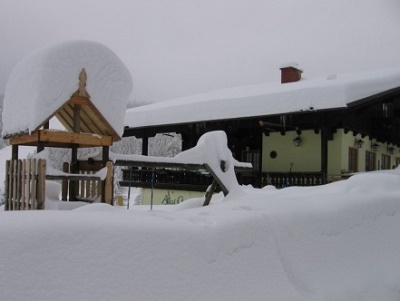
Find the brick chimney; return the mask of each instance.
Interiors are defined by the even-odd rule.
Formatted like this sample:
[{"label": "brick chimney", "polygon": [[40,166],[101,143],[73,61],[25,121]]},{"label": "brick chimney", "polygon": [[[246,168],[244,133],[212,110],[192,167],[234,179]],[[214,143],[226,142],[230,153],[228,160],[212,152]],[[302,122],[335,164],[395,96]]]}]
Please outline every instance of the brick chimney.
[{"label": "brick chimney", "polygon": [[288,83],[300,81],[301,77],[302,70],[298,68],[298,64],[294,63],[289,63],[291,64],[286,64],[281,66],[280,68],[281,72],[281,83]]}]

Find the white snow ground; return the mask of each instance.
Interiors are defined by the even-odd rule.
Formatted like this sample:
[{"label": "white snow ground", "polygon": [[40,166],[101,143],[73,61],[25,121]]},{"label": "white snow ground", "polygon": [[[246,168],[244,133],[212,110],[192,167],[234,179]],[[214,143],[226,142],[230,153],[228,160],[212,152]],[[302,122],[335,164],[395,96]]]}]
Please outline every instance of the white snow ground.
[{"label": "white snow ground", "polygon": [[318,187],[291,187],[280,190],[270,186],[260,189],[241,186],[221,201],[213,202],[209,207],[198,207],[202,200],[189,200],[177,205],[150,208],[131,206],[131,210],[100,204],[89,205],[70,211],[51,210],[24,212],[0,212],[0,293],[3,300],[248,300],[399,300],[400,296],[400,201],[400,170],[374,172],[356,175],[347,180]]}]

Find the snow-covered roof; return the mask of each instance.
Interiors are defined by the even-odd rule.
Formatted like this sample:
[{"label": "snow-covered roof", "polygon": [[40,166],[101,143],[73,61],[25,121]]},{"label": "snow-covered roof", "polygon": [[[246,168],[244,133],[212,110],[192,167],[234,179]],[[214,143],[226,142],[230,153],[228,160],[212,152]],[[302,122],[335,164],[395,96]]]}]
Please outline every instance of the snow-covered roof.
[{"label": "snow-covered roof", "polygon": [[150,126],[175,124],[260,116],[312,110],[343,108],[353,102],[400,86],[400,68],[387,69],[360,73],[331,75],[312,79],[305,78],[298,82],[282,84],[278,82],[243,86],[174,99],[130,109],[126,112],[125,125],[133,128]]},{"label": "snow-covered roof", "polygon": [[120,136],[123,132],[123,118],[127,105],[128,98],[132,89],[132,79],[130,73],[120,59],[108,48],[98,43],[89,41],[72,41],[39,50],[24,58],[16,65],[7,82],[4,100],[3,121],[3,136],[24,132],[32,132],[43,122],[53,115],[78,89],[80,71],[85,68],[87,75],[87,82],[86,89],[91,97],[91,101],[103,116]]}]

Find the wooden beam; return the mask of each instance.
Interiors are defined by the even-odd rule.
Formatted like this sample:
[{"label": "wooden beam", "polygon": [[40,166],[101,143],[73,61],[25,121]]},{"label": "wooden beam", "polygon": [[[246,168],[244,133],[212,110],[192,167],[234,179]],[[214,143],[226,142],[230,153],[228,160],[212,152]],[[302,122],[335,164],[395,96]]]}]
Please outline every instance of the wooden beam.
[{"label": "wooden beam", "polygon": [[77,133],[57,131],[41,130],[38,140],[43,142],[66,143],[79,145],[96,146],[111,146],[113,142],[111,136],[104,136],[96,135],[85,133]]},{"label": "wooden beam", "polygon": [[80,147],[92,147],[111,146],[113,142],[112,136],[103,136],[94,134],[86,133],[77,133],[61,131],[49,130],[42,129],[44,130],[35,131],[30,135],[27,133],[22,135],[10,137],[9,141],[11,145],[38,145],[41,141],[46,146],[62,147],[63,145],[66,147],[70,147],[70,145],[76,145]]},{"label": "wooden beam", "polygon": [[68,101],[70,104],[77,105],[81,105],[85,106],[90,105],[90,102],[88,98],[86,97],[78,96],[74,96]]},{"label": "wooden beam", "polygon": [[28,133],[16,136],[13,136],[9,138],[9,143],[12,145],[28,145],[34,143],[36,143],[39,139],[39,133],[37,130],[29,135]]}]

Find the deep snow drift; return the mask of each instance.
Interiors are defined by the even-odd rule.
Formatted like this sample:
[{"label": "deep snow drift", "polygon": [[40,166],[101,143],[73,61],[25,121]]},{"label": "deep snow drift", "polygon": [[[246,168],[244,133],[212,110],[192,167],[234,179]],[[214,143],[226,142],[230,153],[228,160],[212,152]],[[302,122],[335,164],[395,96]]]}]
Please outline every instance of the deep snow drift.
[{"label": "deep snow drift", "polygon": [[243,187],[219,202],[213,201],[209,207],[197,207],[199,200],[188,200],[179,205],[163,206],[151,211],[147,208],[137,207],[127,210],[102,204],[89,205],[70,211],[0,212],[1,269],[0,276],[1,299],[8,300],[313,300],[398,300],[400,296],[400,234],[400,204],[399,200],[400,170],[359,174],[347,180],[318,187],[292,187],[279,190],[267,185],[263,190]]}]

